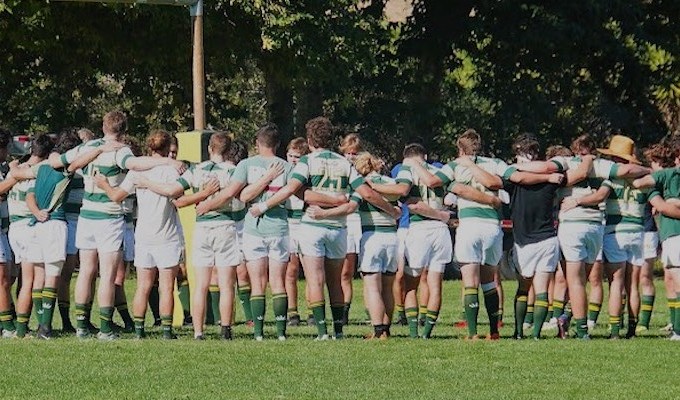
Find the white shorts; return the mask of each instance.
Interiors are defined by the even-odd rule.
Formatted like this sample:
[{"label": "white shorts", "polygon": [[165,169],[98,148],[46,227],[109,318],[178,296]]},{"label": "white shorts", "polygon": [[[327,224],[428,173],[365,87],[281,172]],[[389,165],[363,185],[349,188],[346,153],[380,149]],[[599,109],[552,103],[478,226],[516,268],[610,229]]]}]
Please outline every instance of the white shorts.
[{"label": "white shorts", "polygon": [[29,219],[23,219],[18,221],[11,223],[9,229],[8,238],[16,263],[20,263],[23,261],[28,261],[28,249],[30,241],[30,228],[28,225]]},{"label": "white shorts", "polygon": [[78,220],[78,229],[76,235],[76,247],[80,250],[96,250],[101,253],[117,252],[122,250],[125,222],[122,216],[117,218],[109,219],[88,219],[81,216]]},{"label": "white shorts", "polygon": [[640,266],[644,263],[643,252],[643,232],[617,232],[604,235],[603,244],[603,251],[604,259],[609,263],[619,263],[626,262],[636,266]]},{"label": "white shorts", "polygon": [[206,268],[215,266],[219,268],[234,267],[240,264],[242,259],[242,255],[236,225],[232,224],[216,224],[196,223],[193,235],[192,254],[192,263],[195,268]]},{"label": "white shorts", "polygon": [[559,242],[556,236],[536,243],[532,243],[522,246],[516,243],[514,244],[513,253],[513,262],[519,274],[526,278],[532,278],[537,272],[546,273],[551,273],[555,272],[560,256]]},{"label": "white shorts", "polygon": [[398,252],[397,256],[399,260],[404,260],[405,256],[405,251],[406,238],[408,234],[408,230],[407,226],[402,228],[398,228],[397,230],[398,244]]},{"label": "white shorts", "polygon": [[136,248],[135,243],[134,230],[135,230],[133,222],[125,222],[125,228],[123,238],[123,260],[126,262],[131,262],[136,260],[135,253]]},{"label": "white shorts", "polygon": [[662,251],[661,256],[662,262],[665,268],[680,267],[680,235],[674,236],[668,238],[662,242]]},{"label": "white shorts", "polygon": [[405,252],[408,263],[404,268],[404,273],[414,277],[420,276],[424,267],[433,272],[443,273],[447,264],[451,262],[453,249],[450,233],[446,225],[438,221],[428,221],[410,225],[406,239]]},{"label": "white shorts", "polygon": [[267,257],[269,262],[288,263],[290,255],[289,252],[289,240],[288,236],[278,236],[262,237],[246,233],[243,233],[243,253],[246,261],[252,261]]},{"label": "white shorts", "polygon": [[290,254],[299,254],[299,248],[300,226],[300,221],[294,222],[290,222],[290,219],[288,224],[289,228],[289,250]]},{"label": "white shorts", "polygon": [[12,253],[11,249],[7,235],[4,231],[0,231],[0,263],[11,264],[12,257]]},{"label": "white shorts", "polygon": [[161,244],[151,244],[135,243],[135,254],[134,263],[135,267],[144,269],[153,268],[163,269],[178,266],[182,258],[182,254],[184,246],[180,241],[174,241]]},{"label": "white shorts", "polygon": [[462,265],[469,264],[476,264],[493,266],[497,266],[500,262],[502,255],[503,245],[502,247],[503,234],[500,224],[496,221],[484,222],[477,219],[461,219],[456,232],[455,257],[457,262]]},{"label": "white shorts", "polygon": [[37,223],[26,231],[29,238],[27,246],[26,261],[34,263],[44,263],[49,264],[64,262],[66,257],[67,231],[67,225],[65,221],[57,220],[49,220],[42,223]]},{"label": "white shorts", "polygon": [[362,238],[362,230],[361,223],[360,219],[356,220],[348,217],[347,222],[347,247],[346,254],[358,254],[360,251],[360,245]]},{"label": "white shorts", "polygon": [[360,272],[367,273],[396,273],[397,268],[398,240],[396,232],[389,232],[367,231],[362,234],[360,245],[359,266]]},{"label": "white shorts", "polygon": [[347,232],[345,228],[340,229],[330,228],[311,224],[301,223],[300,228],[299,242],[300,254],[305,256],[316,257],[324,257],[330,259],[345,259],[347,252]]},{"label": "white shorts", "polygon": [[558,228],[558,237],[561,249],[565,259],[568,262],[583,262],[590,264],[595,262],[602,248],[604,228],[601,224],[575,223],[568,223],[561,223]]},{"label": "white shorts", "polygon": [[67,225],[67,236],[66,255],[75,255],[78,253],[78,249],[76,246],[76,240],[78,220],[76,219],[68,219],[68,217],[66,221]]},{"label": "white shorts", "polygon": [[658,257],[659,239],[659,235],[658,232],[644,232],[643,243],[643,256],[645,260],[654,259]]}]

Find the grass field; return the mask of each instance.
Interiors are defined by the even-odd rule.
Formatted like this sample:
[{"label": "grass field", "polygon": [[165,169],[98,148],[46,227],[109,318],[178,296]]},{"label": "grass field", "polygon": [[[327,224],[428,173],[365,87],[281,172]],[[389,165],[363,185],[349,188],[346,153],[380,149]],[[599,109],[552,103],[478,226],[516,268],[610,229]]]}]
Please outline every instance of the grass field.
[{"label": "grass field", "polygon": [[[355,296],[347,338],[341,341],[313,342],[314,328],[304,327],[289,328],[290,340],[283,342],[275,341],[273,323],[267,326],[268,340],[257,342],[252,340],[247,327],[241,323],[235,328],[236,340],[227,342],[217,340],[217,327],[208,328],[208,341],[194,342],[190,328],[178,329],[180,339],[175,341],[154,340],[160,333],[149,327],[150,338],[144,341],[128,340],[133,335],[123,335],[120,341],[102,343],[95,340],[79,341],[70,336],[47,342],[35,340],[0,340],[0,352],[5,367],[0,379],[0,398],[80,398],[173,398],[220,398],[271,399],[326,398],[421,399],[485,398],[504,399],[587,398],[676,399],[680,390],[675,364],[679,353],[678,344],[668,341],[658,329],[669,319],[662,284],[659,280],[652,330],[647,334],[632,340],[606,341],[606,311],[602,313],[592,342],[553,339],[554,332],[544,332],[545,340],[512,340],[468,342],[461,340],[465,331],[451,327],[461,310],[459,282],[445,282],[444,306],[432,340],[409,340],[407,327],[393,327],[393,337],[386,342],[366,341],[361,338],[372,329],[364,323],[365,316],[361,300],[361,281],[355,281]],[[512,334],[512,299],[516,285],[505,282],[505,325],[501,332],[506,338]],[[134,280],[128,280],[128,293],[134,289]],[[481,325],[480,332],[486,333],[489,325]],[[57,315],[55,327],[61,326]]]}]

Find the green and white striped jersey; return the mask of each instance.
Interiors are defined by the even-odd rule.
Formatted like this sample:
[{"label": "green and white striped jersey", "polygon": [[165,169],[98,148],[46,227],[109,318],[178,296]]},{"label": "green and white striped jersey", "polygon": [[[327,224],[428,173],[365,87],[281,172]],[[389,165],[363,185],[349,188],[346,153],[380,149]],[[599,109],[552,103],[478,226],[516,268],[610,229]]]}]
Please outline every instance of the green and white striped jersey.
[{"label": "green and white striped jersey", "polygon": [[[358,174],[349,161],[344,157],[334,152],[325,149],[303,156],[292,171],[291,179],[296,179],[315,192],[331,195],[343,194],[350,195],[365,182],[364,178]],[[301,222],[307,224],[317,225],[335,229],[340,229],[346,226],[346,216],[336,217],[318,220],[309,217],[306,212],[302,217]]]},{"label": "green and white striped jersey", "polygon": [[[354,192],[351,196],[350,200],[359,203],[358,212],[361,222],[361,227],[363,232],[372,231],[381,231],[396,232],[397,228],[397,221],[391,216],[368,202],[363,200],[359,193]],[[365,180],[380,184],[395,184],[396,180],[379,174],[374,171],[365,177]],[[383,199],[396,207],[399,196],[389,196],[383,195]]]},{"label": "green and white striped jersey", "polygon": [[[80,216],[87,219],[108,219],[119,218],[124,214],[122,205],[111,200],[102,189],[98,188],[93,179],[95,172],[105,176],[112,187],[118,187],[125,177],[126,163],[129,158],[134,157],[129,147],[124,147],[114,151],[101,154],[83,169],[84,187],[83,199]],[[67,166],[73,162],[79,154],[89,151],[106,143],[103,139],[96,139],[80,145],[61,155],[61,162]]]},{"label": "green and white striped jersey", "polygon": [[[586,179],[570,187],[560,189],[559,194],[560,199],[567,197],[581,198],[594,192],[601,186],[605,179],[615,179],[618,171],[618,164],[606,159],[598,158],[595,159]],[[596,206],[579,206],[567,211],[559,211],[559,223],[573,223],[602,224],[604,217],[604,207]],[[570,169],[578,168],[582,161],[581,157],[557,157],[549,160],[558,166],[558,172],[565,172]]]},{"label": "green and white striped jersey", "polygon": [[646,205],[648,201],[650,189],[636,189],[625,180],[621,179],[613,179],[611,180],[605,180],[602,185],[611,189],[609,196],[605,201],[606,207],[605,209],[606,217],[605,233],[624,232],[644,232],[644,218]]},{"label": "green and white striped jersey", "polygon": [[[499,191],[489,189],[474,179],[469,169],[452,161],[441,168],[436,175],[443,181],[444,187],[449,187],[453,183],[458,183],[468,185],[484,193],[497,196]],[[474,218],[486,221],[499,221],[501,218],[499,211],[491,206],[464,199],[459,197],[458,200],[458,216],[460,220]],[[517,170],[513,167],[509,166],[502,160],[495,158],[476,156],[473,161],[479,167],[490,174],[495,175],[507,180]]]},{"label": "green and white striped jersey", "polygon": [[[33,216],[26,203],[26,196],[35,183],[35,179],[17,182],[8,193],[7,198],[8,207],[10,222],[11,223],[26,219],[29,219]],[[26,164],[19,165],[19,168],[31,168],[36,172],[40,163],[37,164],[33,166]]]},{"label": "green and white striped jersey", "polygon": [[[222,162],[218,163],[208,160],[190,167],[178,180],[185,190],[192,189],[194,193],[200,191],[205,183],[213,178],[217,179],[220,185],[220,189],[225,188],[231,181],[232,176],[236,166],[229,162]],[[197,222],[203,223],[211,221],[232,221],[237,222],[243,220],[246,212],[244,203],[239,200],[237,196],[220,207],[196,218]],[[213,194],[208,199],[213,198],[217,194]]]},{"label": "green and white striped jersey", "polygon": [[[402,164],[401,168],[397,175],[396,183],[401,184],[406,184],[410,186],[409,192],[405,198],[415,198],[421,200],[435,210],[444,210],[443,200],[445,193],[444,186],[436,188],[429,188],[410,167]],[[433,219],[411,212],[409,215],[410,224],[416,224],[429,221],[434,221],[444,224],[441,221]],[[439,171],[439,169],[427,163],[421,164],[431,173],[436,175]]]}]

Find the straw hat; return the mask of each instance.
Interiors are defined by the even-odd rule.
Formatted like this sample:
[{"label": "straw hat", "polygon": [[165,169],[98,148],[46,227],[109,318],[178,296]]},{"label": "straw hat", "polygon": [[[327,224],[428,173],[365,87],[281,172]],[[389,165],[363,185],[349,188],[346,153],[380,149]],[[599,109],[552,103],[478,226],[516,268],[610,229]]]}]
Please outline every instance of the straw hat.
[{"label": "straw hat", "polygon": [[626,136],[620,135],[614,135],[611,139],[610,143],[608,148],[598,148],[597,151],[602,154],[618,157],[627,160],[632,163],[640,164],[640,161],[638,161],[634,154],[634,150],[635,146],[634,141],[630,138]]}]

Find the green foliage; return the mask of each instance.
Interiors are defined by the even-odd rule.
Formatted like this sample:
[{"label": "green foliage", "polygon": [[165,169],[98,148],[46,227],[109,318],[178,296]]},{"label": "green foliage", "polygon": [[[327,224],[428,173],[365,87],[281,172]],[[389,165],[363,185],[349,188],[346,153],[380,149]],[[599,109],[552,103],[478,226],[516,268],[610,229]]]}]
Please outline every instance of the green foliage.
[{"label": "green foliage", "polygon": [[[620,131],[640,141],[642,146],[680,129],[680,43],[677,1],[631,3],[627,1],[544,2],[527,0],[485,1],[334,0],[317,1],[263,0],[218,0],[205,3],[205,52],[207,120],[212,127],[228,129],[248,140],[258,125],[271,119],[289,136],[303,134],[305,121],[322,113],[330,116],[343,132],[358,131],[377,153],[395,159],[407,141],[422,140],[435,156],[446,158],[455,156],[454,138],[468,126],[480,131],[490,152],[507,158],[511,137],[522,131],[534,132],[547,143],[566,143],[579,132],[592,132],[603,142],[610,133]],[[18,132],[57,131],[66,126],[99,127],[102,113],[114,107],[129,112],[133,134],[143,135],[155,126],[176,130],[192,129],[191,50],[191,23],[186,8],[139,5],[117,5],[7,0],[0,2],[0,99],[0,123]]]}]

